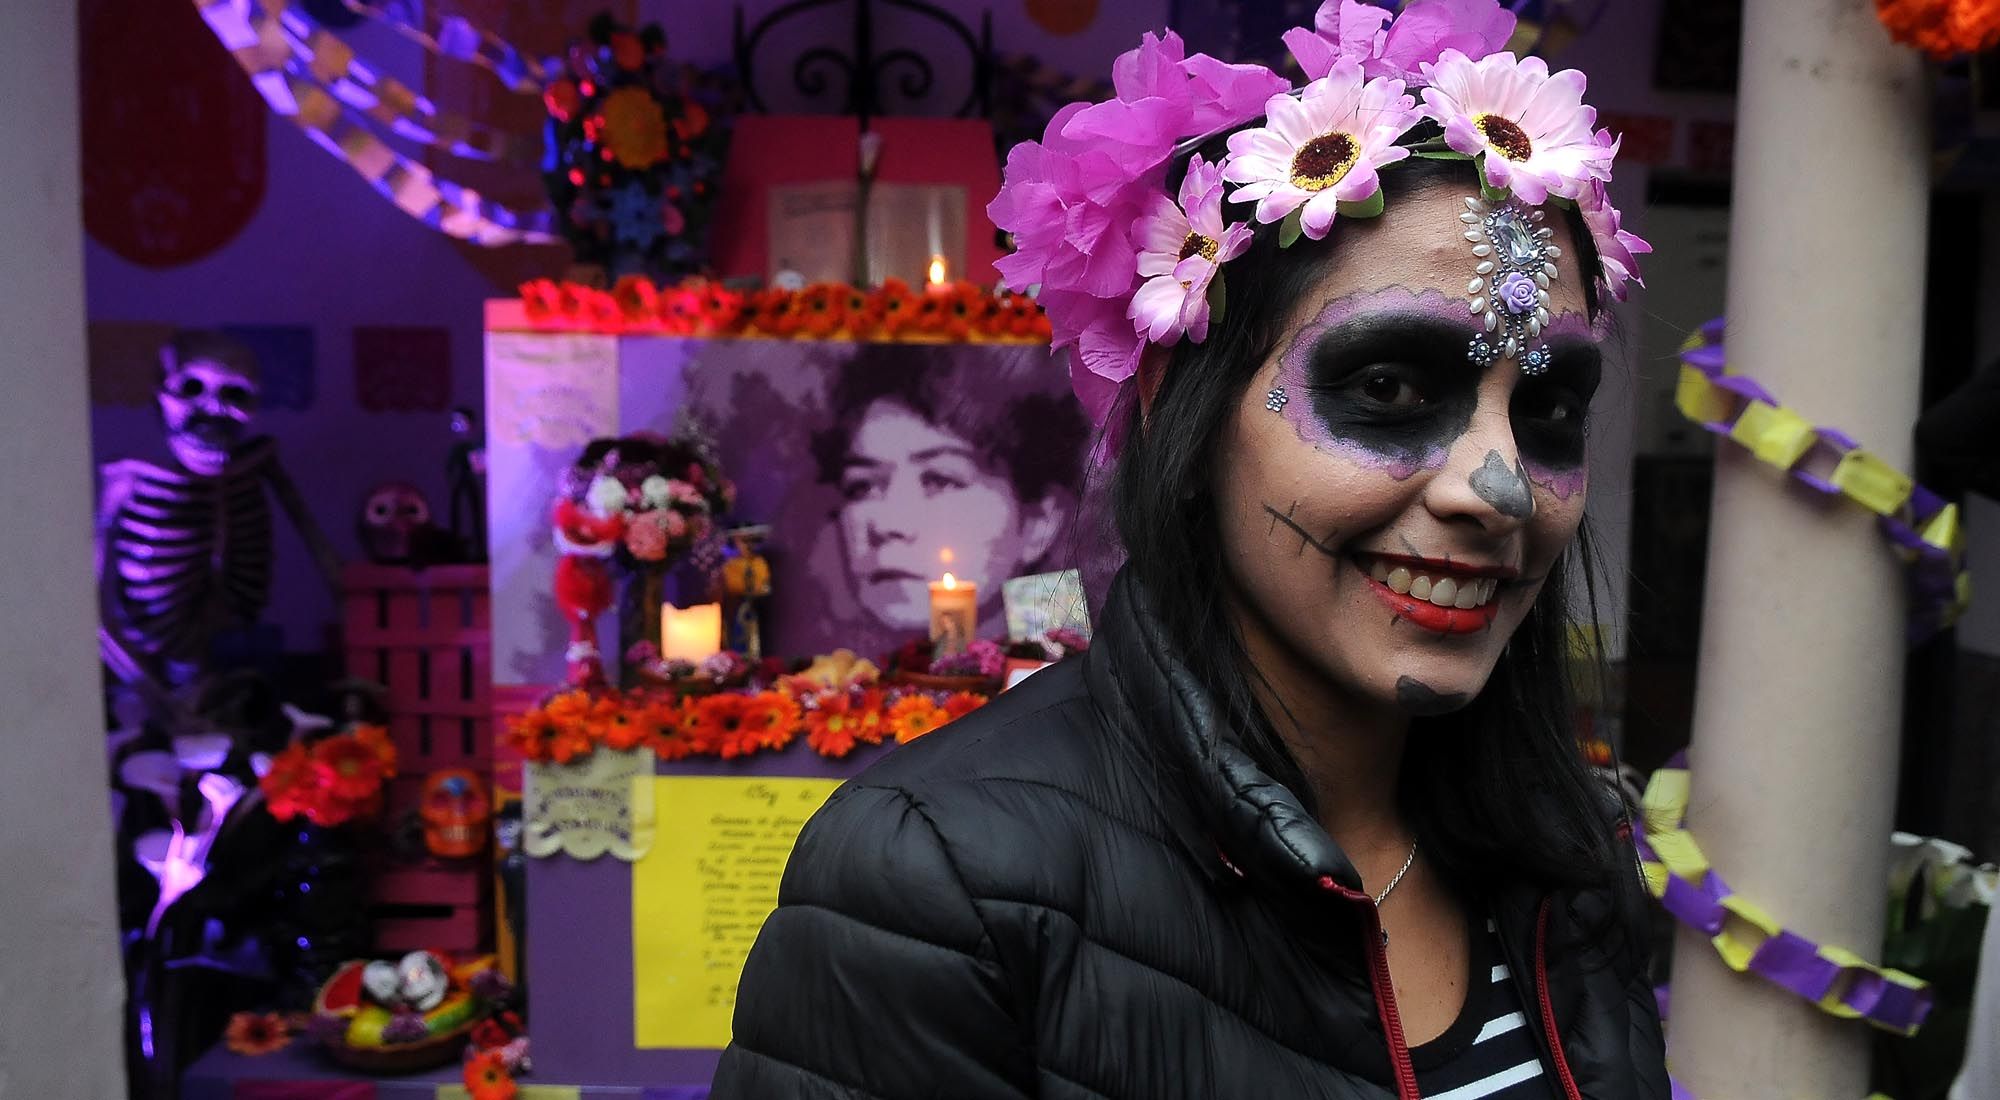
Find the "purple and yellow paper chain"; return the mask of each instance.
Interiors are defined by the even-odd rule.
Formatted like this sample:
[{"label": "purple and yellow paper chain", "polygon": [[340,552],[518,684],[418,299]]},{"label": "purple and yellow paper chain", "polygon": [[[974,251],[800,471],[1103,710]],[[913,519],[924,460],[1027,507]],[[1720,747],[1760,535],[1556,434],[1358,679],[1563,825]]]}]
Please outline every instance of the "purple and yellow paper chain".
[{"label": "purple and yellow paper chain", "polygon": [[1684,826],[1689,794],[1689,774],[1679,755],[1652,775],[1642,801],[1642,822],[1635,823],[1634,838],[1648,889],[1676,919],[1707,936],[1726,965],[1736,972],[1750,972],[1796,994],[1836,1017],[1864,1020],[1875,1027],[1906,1035],[1915,1034],[1931,1008],[1933,994],[1927,982],[1895,969],[1876,966],[1846,948],[1818,944],[1786,928],[1767,911],[1730,891]]},{"label": "purple and yellow paper chain", "polygon": [[357,112],[313,81],[276,22],[256,0],[194,0],[204,19],[243,69],[274,112],[283,115],[405,213],[453,237],[488,246],[553,240],[547,212],[521,214],[483,199],[477,192],[441,178],[381,140]]},{"label": "purple and yellow paper chain", "polygon": [[348,106],[402,138],[444,150],[456,156],[535,167],[540,157],[540,134],[519,134],[474,122],[461,115],[439,110],[434,103],[402,82],[361,61],[351,46],[288,0],[261,0],[263,8],[276,20],[291,51],[302,65],[300,72]]},{"label": "purple and yellow paper chain", "polygon": [[1841,496],[1875,513],[1883,534],[1909,566],[1911,604],[1908,632],[1912,642],[1921,641],[1956,621],[1971,599],[1970,577],[1962,568],[1964,537],[1957,508],[1868,451],[1839,429],[1815,426],[1751,379],[1726,372],[1722,318],[1705,324],[1683,345],[1676,403],[1683,414],[1707,430],[1738,443],[1761,460],[1790,474],[1796,481],[1820,493]]},{"label": "purple and yellow paper chain", "polygon": [[421,15],[408,0],[342,0],[350,11],[378,21],[435,54],[481,67],[493,73],[510,91],[538,96],[550,77],[542,65],[496,35],[481,29],[463,17],[438,13],[432,4],[423,4]]}]

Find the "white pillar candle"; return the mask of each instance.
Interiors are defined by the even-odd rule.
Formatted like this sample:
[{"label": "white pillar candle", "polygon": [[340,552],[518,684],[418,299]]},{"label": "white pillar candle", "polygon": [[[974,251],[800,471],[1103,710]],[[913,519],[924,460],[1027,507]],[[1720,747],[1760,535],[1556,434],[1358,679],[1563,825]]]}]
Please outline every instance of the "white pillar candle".
[{"label": "white pillar candle", "polygon": [[722,609],[719,603],[710,603],[682,609],[669,604],[663,605],[661,611],[661,651],[663,659],[698,664],[721,651]]}]

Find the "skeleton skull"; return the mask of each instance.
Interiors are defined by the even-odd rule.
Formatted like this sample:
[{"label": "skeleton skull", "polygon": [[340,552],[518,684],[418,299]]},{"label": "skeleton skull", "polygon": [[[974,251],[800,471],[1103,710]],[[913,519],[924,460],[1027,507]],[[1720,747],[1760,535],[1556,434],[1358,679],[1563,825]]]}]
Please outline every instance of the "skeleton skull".
[{"label": "skeleton skull", "polygon": [[441,1004],[450,988],[449,973],[440,957],[426,951],[417,951],[406,955],[397,965],[402,977],[400,995],[403,1001],[420,1012],[427,1012]]},{"label": "skeleton skull", "polygon": [[217,333],[183,332],[160,351],[163,374],[157,395],[170,449],[182,466],[195,475],[214,477],[223,471],[235,447],[245,439],[250,419],[257,407],[260,391],[255,360],[243,346]]},{"label": "skeleton skull", "polygon": [[486,828],[490,817],[490,804],[483,784],[476,773],[462,769],[448,769],[432,773],[426,781],[419,811],[425,825],[425,844],[430,853],[443,858],[465,858],[477,855],[484,848]]},{"label": "skeleton skull", "polygon": [[401,564],[409,561],[412,555],[413,535],[431,523],[431,510],[427,499],[419,489],[404,483],[392,482],[376,487],[366,499],[358,521],[358,532],[361,544],[370,560],[379,564]]}]

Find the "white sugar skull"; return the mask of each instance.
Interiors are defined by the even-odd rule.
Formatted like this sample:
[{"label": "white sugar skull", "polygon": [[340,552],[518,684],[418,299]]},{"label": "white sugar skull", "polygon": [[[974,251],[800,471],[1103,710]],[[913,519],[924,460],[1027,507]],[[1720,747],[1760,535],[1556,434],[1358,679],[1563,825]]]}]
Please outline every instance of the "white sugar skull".
[{"label": "white sugar skull", "polygon": [[430,524],[432,515],[428,500],[420,490],[405,483],[393,482],[378,486],[367,497],[357,522],[360,543],[370,560],[379,564],[400,564],[411,560],[414,534]]},{"label": "white sugar skull", "polygon": [[218,476],[228,463],[232,451],[247,435],[250,418],[256,411],[261,391],[255,359],[241,344],[217,333],[187,332],[178,335],[160,351],[162,377],[157,397],[172,454],[191,473],[203,476]]},{"label": "white sugar skull", "polygon": [[362,984],[367,994],[375,1003],[388,1007],[396,1006],[401,999],[402,976],[396,964],[381,960],[366,963],[362,975]]},{"label": "white sugar skull", "polygon": [[442,960],[434,954],[423,950],[407,954],[397,966],[402,978],[400,992],[404,1002],[420,1012],[427,1012],[441,1004],[449,990],[450,981],[448,972]]}]

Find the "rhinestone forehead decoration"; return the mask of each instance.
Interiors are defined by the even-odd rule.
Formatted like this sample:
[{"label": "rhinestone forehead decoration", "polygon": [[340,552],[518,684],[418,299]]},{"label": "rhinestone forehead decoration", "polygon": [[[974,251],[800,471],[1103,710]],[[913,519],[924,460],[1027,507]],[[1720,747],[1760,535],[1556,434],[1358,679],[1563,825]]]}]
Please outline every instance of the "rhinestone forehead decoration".
[{"label": "rhinestone forehead decoration", "polygon": [[1282,412],[1290,400],[1283,387],[1275,387],[1267,395],[1265,406],[1270,412]]},{"label": "rhinestone forehead decoration", "polygon": [[[1563,251],[1551,242],[1554,231],[1542,225],[1544,212],[1509,199],[1490,203],[1479,197],[1466,197],[1466,210],[1459,215],[1477,262],[1467,288],[1469,312],[1480,319],[1488,338],[1472,340],[1467,357],[1482,368],[1501,358],[1520,358],[1550,322],[1549,288],[1558,275],[1557,261]],[[1538,374],[1547,369],[1547,354],[1528,354],[1534,363],[1522,362],[1524,373]]]}]

